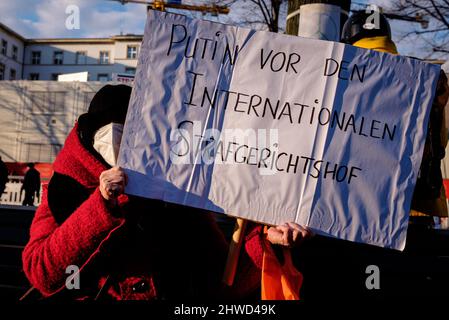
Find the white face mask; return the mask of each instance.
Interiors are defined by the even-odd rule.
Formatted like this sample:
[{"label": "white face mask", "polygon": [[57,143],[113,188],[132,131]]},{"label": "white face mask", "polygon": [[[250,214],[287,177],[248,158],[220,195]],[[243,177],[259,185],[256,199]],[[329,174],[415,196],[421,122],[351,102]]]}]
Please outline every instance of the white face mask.
[{"label": "white face mask", "polygon": [[94,137],[93,147],[103,158],[110,166],[116,166],[118,154],[123,131],[123,125],[118,123],[111,123],[102,127],[95,132]]}]

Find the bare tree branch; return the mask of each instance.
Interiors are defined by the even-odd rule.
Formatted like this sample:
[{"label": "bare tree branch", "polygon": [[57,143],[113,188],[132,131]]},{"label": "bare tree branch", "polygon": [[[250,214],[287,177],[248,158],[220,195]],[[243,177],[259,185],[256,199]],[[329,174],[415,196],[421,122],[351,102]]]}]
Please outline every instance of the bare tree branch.
[{"label": "bare tree branch", "polygon": [[430,0],[430,1],[435,9],[435,10],[437,14],[440,18],[440,21],[443,23],[449,28],[449,23],[446,19],[442,14],[439,8],[435,3],[435,0]]},{"label": "bare tree branch", "polygon": [[217,0],[212,3],[220,5],[227,5],[231,7],[231,11],[235,8],[234,12],[238,12],[238,17],[233,19],[238,19],[238,21],[233,21],[233,23],[241,25],[254,27],[253,23],[257,23],[259,26],[263,26],[270,31],[275,32],[279,32],[280,28],[279,22],[280,24],[279,18],[283,5],[285,5],[285,13],[288,0]]},{"label": "bare tree branch", "polygon": [[415,17],[416,16],[420,18],[415,21],[428,21],[428,24],[421,23],[420,27],[415,23],[410,24],[410,29],[405,32],[400,32],[400,41],[409,41],[413,43],[413,47],[416,51],[416,56],[430,56],[434,58],[448,59],[449,43],[449,0],[392,0],[390,6],[385,8],[385,12],[396,14],[399,16]]}]

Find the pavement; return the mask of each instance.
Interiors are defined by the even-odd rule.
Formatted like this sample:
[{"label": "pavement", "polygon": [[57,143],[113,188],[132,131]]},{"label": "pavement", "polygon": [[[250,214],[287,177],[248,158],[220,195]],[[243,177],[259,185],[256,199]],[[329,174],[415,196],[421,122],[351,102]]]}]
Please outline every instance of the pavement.
[{"label": "pavement", "polygon": [[25,293],[30,286],[23,272],[21,256],[22,251],[29,238],[29,230],[33,216],[35,211],[35,207],[9,206],[1,205],[0,208],[0,299],[11,300],[16,300]]}]

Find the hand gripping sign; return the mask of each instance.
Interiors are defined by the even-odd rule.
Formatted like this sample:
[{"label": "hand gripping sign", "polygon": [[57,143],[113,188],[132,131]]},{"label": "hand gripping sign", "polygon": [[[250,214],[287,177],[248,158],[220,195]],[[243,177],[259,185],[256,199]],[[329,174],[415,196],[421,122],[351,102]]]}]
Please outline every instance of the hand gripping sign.
[{"label": "hand gripping sign", "polygon": [[150,11],[148,17],[118,161],[130,177],[126,193],[210,210],[273,225],[291,221],[310,227],[320,234],[400,250],[404,249],[409,210],[425,140],[428,117],[438,77],[439,67],[413,59],[361,49],[344,44],[251,30],[200,20],[193,20],[181,15]]}]

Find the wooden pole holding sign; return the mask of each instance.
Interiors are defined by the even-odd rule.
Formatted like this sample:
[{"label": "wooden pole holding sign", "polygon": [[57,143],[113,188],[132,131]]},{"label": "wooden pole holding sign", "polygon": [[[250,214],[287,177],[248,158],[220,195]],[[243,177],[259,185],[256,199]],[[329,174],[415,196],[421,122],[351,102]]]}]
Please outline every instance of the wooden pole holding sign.
[{"label": "wooden pole holding sign", "polygon": [[238,263],[241,248],[243,243],[247,222],[248,221],[237,217],[231,241],[229,247],[228,255],[224,273],[223,277],[223,281],[226,285],[231,286],[233,284]]}]

